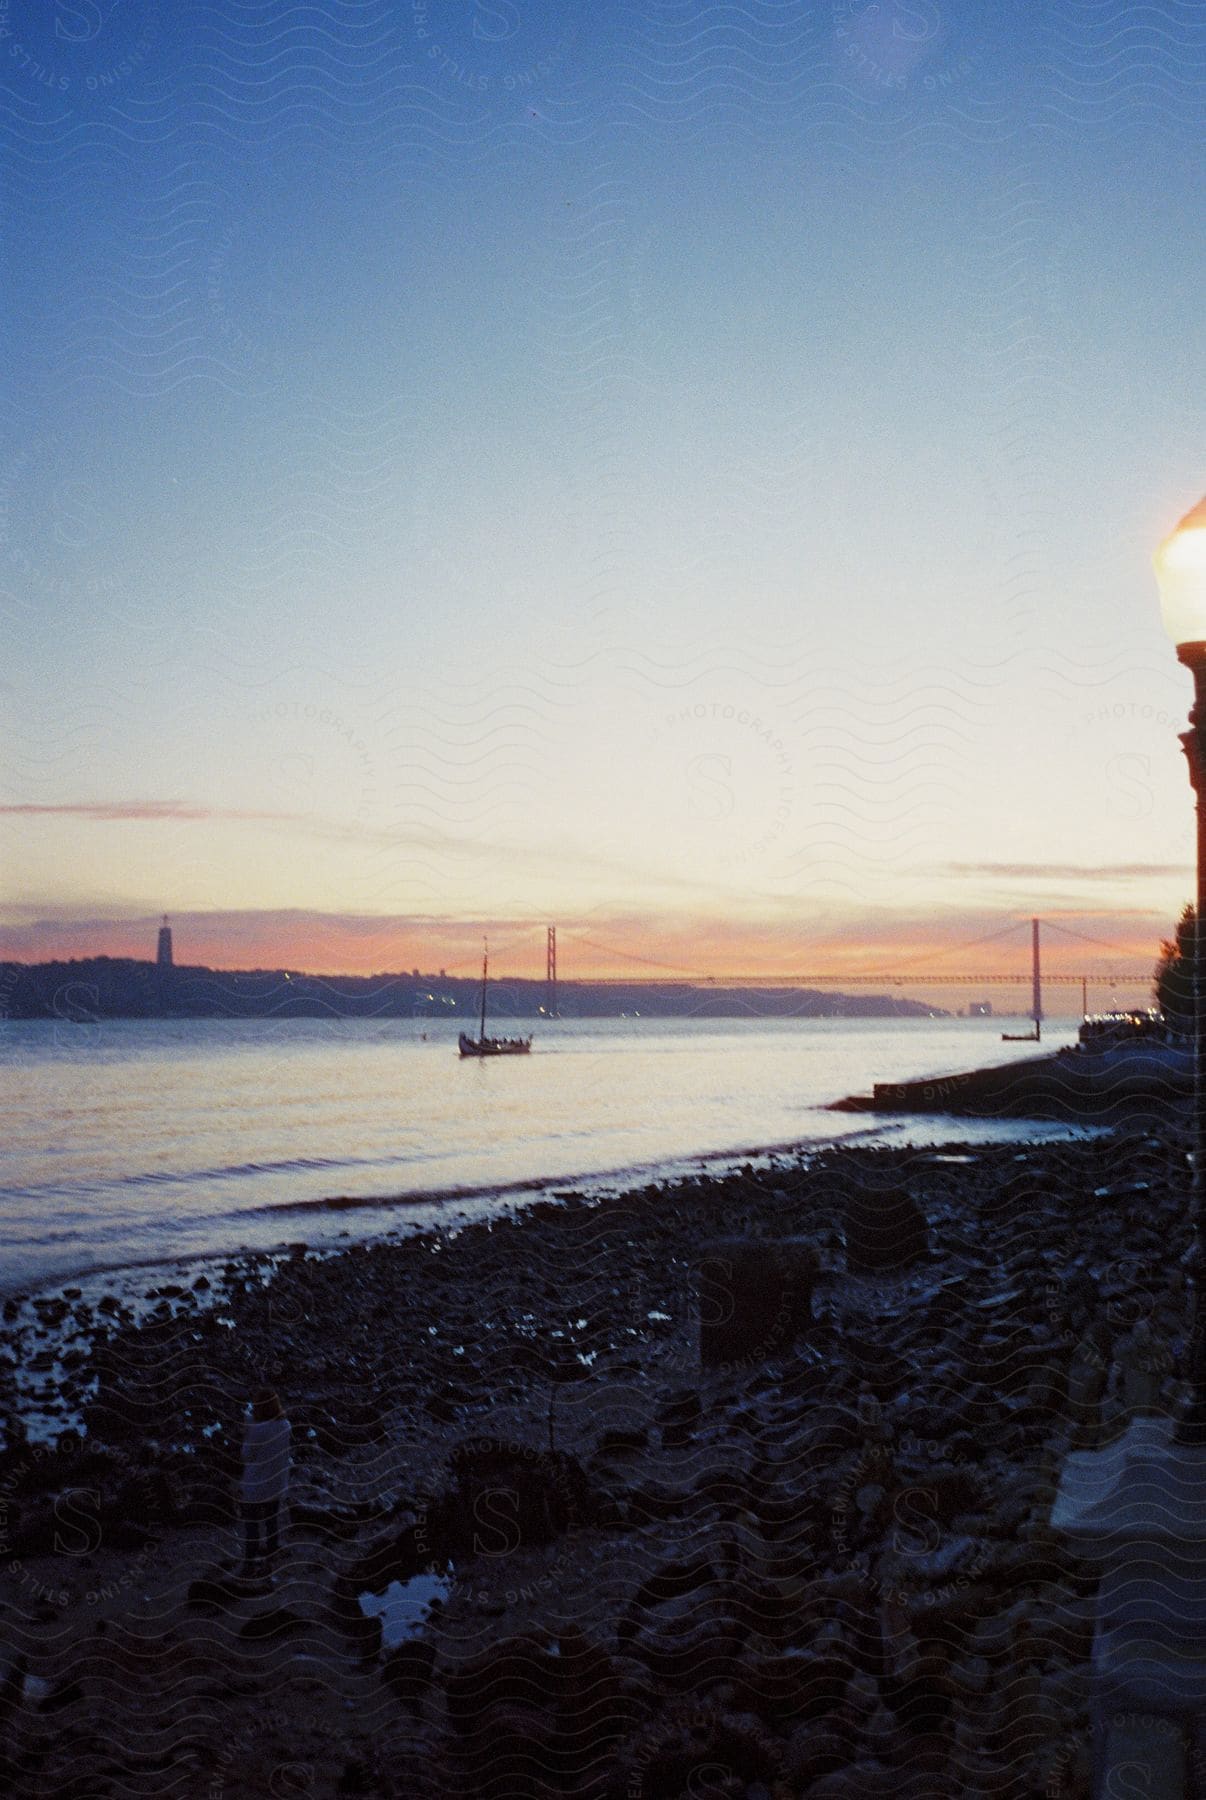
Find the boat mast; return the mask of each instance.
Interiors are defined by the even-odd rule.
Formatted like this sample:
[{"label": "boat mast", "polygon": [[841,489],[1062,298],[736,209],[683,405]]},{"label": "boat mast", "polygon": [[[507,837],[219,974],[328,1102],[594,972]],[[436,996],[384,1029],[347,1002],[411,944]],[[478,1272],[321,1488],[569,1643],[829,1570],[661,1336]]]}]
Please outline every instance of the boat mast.
[{"label": "boat mast", "polygon": [[480,1006],[480,1027],[479,1036],[483,1041],[485,1037],[486,1017],[486,995],[488,960],[488,944],[484,938],[483,943],[483,964]]}]

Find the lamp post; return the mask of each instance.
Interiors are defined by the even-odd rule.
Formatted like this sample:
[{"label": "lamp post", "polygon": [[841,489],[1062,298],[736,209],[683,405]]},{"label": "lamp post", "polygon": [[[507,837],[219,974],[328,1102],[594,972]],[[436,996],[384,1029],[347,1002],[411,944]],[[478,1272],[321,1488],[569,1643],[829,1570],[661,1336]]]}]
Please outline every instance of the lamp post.
[{"label": "lamp post", "polygon": [[1190,670],[1194,681],[1194,704],[1189,715],[1189,729],[1180,736],[1196,801],[1196,888],[1193,945],[1193,1100],[1191,1214],[1192,1238],[1185,1266],[1192,1283],[1193,1311],[1187,1371],[1191,1392],[1179,1433],[1185,1439],[1206,1440],[1206,497],[1184,517],[1156,551],[1155,562],[1164,625],[1177,650],[1178,659]]},{"label": "lamp post", "polygon": [[1206,499],[1163,542],[1155,557],[1165,625],[1195,682],[1195,703],[1182,741],[1197,802],[1197,891],[1194,940],[1194,1069],[1191,1243],[1184,1263],[1193,1280],[1193,1313],[1186,1369],[1191,1393],[1178,1423],[1148,1401],[1137,1407],[1121,1437],[1065,1455],[1049,1523],[1075,1554],[1096,1569],[1091,1696],[1095,1763],[1094,1796],[1117,1794],[1124,1774],[1132,1791],[1204,1796],[1206,1787],[1188,1768],[1206,1769],[1206,989],[1202,978],[1206,944]]}]

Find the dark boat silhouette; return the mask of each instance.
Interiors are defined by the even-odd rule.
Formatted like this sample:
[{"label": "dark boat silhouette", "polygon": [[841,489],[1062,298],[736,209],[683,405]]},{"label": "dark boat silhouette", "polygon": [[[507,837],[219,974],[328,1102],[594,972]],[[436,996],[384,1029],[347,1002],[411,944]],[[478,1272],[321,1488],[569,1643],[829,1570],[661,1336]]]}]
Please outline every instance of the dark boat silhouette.
[{"label": "dark boat silhouette", "polygon": [[493,1056],[527,1054],[531,1051],[532,1037],[501,1038],[488,1036],[486,1030],[487,991],[488,979],[488,950],[484,950],[480,998],[480,1012],[479,1035],[476,1039],[463,1032],[458,1037],[459,1056],[480,1058]]}]

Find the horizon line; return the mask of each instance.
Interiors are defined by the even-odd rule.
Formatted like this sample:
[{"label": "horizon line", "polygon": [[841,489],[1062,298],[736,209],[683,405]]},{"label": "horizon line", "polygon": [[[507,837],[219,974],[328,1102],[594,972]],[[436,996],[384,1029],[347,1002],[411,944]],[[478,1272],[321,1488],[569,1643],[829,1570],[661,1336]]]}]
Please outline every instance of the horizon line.
[{"label": "horizon line", "polygon": [[[909,976],[894,972],[771,973],[686,971],[676,974],[559,975],[555,981],[558,988],[597,985],[668,986],[785,987],[846,982],[859,987],[881,982],[896,987],[979,986],[1030,986],[1033,973],[1028,969],[1017,973],[984,971],[973,974]],[[412,980],[477,982],[480,978],[474,971],[425,970],[410,968],[383,969],[360,973],[351,970],[309,969],[287,964],[216,965],[200,963],[159,964],[154,958],[97,953],[72,957],[54,957],[33,963],[14,958],[0,958],[0,969],[36,969],[76,963],[107,962],[144,966],[162,976],[200,972],[212,974],[264,974],[318,981],[373,981]],[[1124,985],[1153,981],[1153,972],[1115,971],[1109,973],[1044,971],[1042,985]],[[546,975],[495,974],[491,979],[541,987],[549,985]]]}]

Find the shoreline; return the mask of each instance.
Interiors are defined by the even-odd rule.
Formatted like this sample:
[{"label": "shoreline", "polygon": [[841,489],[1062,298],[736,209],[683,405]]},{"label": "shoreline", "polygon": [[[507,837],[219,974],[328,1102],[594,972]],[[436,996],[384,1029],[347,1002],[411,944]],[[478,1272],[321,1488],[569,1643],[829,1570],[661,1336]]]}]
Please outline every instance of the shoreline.
[{"label": "shoreline", "polygon": [[[351,1228],[335,1237],[306,1246],[318,1253],[337,1255],[354,1244],[445,1229],[435,1219],[409,1226],[404,1218],[408,1209],[489,1206],[491,1211],[460,1217],[454,1230],[538,1202],[585,1197],[602,1200],[658,1182],[677,1180],[704,1170],[715,1180],[748,1163],[757,1166],[779,1158],[794,1161],[815,1151],[894,1138],[910,1130],[905,1112],[854,1104],[855,1097],[814,1109],[819,1113],[846,1111],[871,1112],[877,1116],[864,1126],[775,1142],[695,1152],[601,1170],[361,1197],[332,1195],[262,1206],[216,1216],[226,1222],[299,1219],[396,1212],[403,1215],[394,1230],[355,1237]],[[0,1271],[0,1303],[44,1297],[65,1285],[89,1286],[127,1276],[133,1279],[158,1271],[211,1273],[213,1268],[241,1258],[280,1258],[288,1253],[292,1240],[283,1234],[272,1242],[134,1256],[83,1265],[71,1261],[35,1274],[18,1270],[8,1278]],[[922,1145],[943,1141],[951,1134],[964,1140],[970,1125],[1019,1131],[1034,1126],[1016,1141],[1047,1141],[1054,1131],[1097,1131],[1110,1128],[1108,1121],[1013,1116],[991,1117],[920,1109],[913,1115],[927,1135],[917,1140]]]},{"label": "shoreline", "polygon": [[[489,1746],[544,1756],[563,1725],[551,1664],[594,1669],[609,1702],[587,1733],[612,1785],[563,1789],[612,1800],[649,1769],[696,1754],[679,1721],[687,1704],[704,1720],[701,1756],[792,1794],[848,1769],[849,1783],[820,1793],[877,1793],[886,1770],[902,1796],[927,1757],[944,1791],[978,1793],[982,1759],[968,1734],[985,1707],[1007,1708],[1018,1674],[1017,1606],[1023,1598],[1053,1723],[1030,1761],[1084,1734],[1084,1643],[1064,1641],[1075,1591],[1043,1528],[1052,1463],[1072,1439],[1066,1370],[1086,1318],[1143,1303],[1172,1347],[1182,1298],[1152,1284],[1186,1238],[1184,1162],[1160,1138],[1113,1135],[988,1145],[946,1134],[940,1148],[833,1145],[796,1163],[650,1184],[610,1200],[543,1201],[458,1231],[287,1257],[265,1282],[261,1258],[235,1262],[220,1314],[183,1294],[163,1298],[148,1319],[112,1317],[95,1341],[87,1436],[0,1455],[9,1641],[29,1663],[5,1744],[28,1749],[54,1696],[56,1738],[29,1793],[51,1791],[71,1760],[161,1729],[169,1698],[136,1669],[168,1669],[225,1695],[212,1726],[193,1731],[185,1792],[262,1795],[286,1763],[310,1767],[312,1792],[335,1793],[355,1762],[371,1795],[485,1794]],[[733,1238],[807,1237],[823,1274],[799,1335],[719,1367],[700,1366],[695,1276],[702,1245]],[[283,1391],[297,1446],[287,1541],[271,1586],[239,1583],[230,1500],[241,1407],[249,1388],[267,1378]],[[893,1208],[912,1195],[928,1217],[929,1250],[876,1278],[850,1272],[842,1246],[843,1210],[861,1195]],[[926,1730],[897,1663],[916,1654],[942,1661],[942,1731]],[[525,1658],[541,1671],[535,1692],[501,1710],[482,1699],[490,1667]],[[898,1552],[894,1494],[943,1496]],[[412,1633],[385,1639],[442,1557],[451,1562]],[[125,1642],[147,1647],[119,1695],[111,1678]],[[816,1714],[821,1667],[846,1671]],[[54,1500],[84,1493],[68,1536]],[[162,1767],[118,1791],[163,1792]],[[245,1767],[222,1764],[223,1744],[247,1743]],[[516,1791],[541,1793],[539,1768]]]}]

